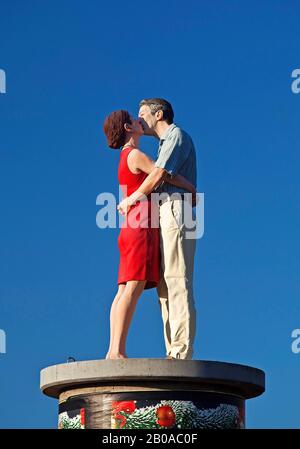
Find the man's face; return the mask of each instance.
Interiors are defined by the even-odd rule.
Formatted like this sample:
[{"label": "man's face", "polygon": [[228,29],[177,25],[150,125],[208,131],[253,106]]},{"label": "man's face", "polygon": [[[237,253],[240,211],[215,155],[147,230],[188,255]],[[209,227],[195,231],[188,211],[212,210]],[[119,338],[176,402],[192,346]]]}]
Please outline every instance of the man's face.
[{"label": "man's face", "polygon": [[142,105],[139,110],[139,118],[141,119],[141,123],[144,130],[144,134],[147,135],[154,135],[155,133],[155,127],[157,123],[156,114],[152,114],[151,111],[150,107],[147,105]]}]

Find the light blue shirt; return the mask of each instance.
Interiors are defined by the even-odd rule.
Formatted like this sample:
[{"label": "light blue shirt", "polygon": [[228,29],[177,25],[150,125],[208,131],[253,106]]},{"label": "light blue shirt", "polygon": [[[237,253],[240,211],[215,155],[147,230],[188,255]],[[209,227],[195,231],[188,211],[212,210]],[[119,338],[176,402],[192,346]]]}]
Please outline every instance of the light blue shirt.
[{"label": "light blue shirt", "polygon": [[[164,169],[172,176],[179,174],[183,176],[196,187],[197,178],[196,157],[195,147],[191,138],[187,133],[174,124],[172,124],[166,130],[160,139],[158,151],[158,158],[154,165]],[[160,193],[165,192],[171,195],[171,194],[176,192],[183,193],[187,192],[186,190],[164,182],[158,186],[155,191]]]}]

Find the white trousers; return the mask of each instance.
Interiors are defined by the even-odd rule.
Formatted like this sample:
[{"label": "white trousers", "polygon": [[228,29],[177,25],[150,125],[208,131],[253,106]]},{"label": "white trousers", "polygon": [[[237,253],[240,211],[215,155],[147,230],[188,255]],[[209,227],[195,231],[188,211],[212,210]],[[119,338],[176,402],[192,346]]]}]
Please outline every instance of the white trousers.
[{"label": "white trousers", "polygon": [[196,311],[194,302],[193,287],[193,282],[194,260],[196,245],[196,238],[186,238],[191,232],[184,223],[185,219],[184,214],[184,202],[178,199],[165,201],[160,207],[160,236],[161,258],[161,275],[159,284],[157,288],[163,323],[166,354],[179,359],[193,359],[193,346],[196,329]]}]

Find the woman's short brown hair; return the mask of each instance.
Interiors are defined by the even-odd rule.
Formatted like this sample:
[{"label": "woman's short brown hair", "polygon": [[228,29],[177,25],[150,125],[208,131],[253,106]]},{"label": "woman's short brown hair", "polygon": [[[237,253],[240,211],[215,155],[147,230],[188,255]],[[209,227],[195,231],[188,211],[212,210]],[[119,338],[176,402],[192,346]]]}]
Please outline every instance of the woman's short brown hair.
[{"label": "woman's short brown hair", "polygon": [[124,110],[119,110],[113,112],[108,116],[106,118],[103,126],[104,132],[107,138],[108,146],[114,149],[118,149],[125,144],[126,132],[124,126],[126,123],[131,124],[131,118],[129,112]]}]

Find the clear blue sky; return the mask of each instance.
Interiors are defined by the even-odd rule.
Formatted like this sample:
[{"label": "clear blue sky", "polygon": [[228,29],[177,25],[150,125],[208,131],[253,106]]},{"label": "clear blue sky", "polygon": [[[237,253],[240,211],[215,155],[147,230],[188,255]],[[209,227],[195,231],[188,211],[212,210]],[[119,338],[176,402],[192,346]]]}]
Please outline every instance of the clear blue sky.
[{"label": "clear blue sky", "polygon": [[[7,74],[7,93],[0,96],[0,177],[1,218],[0,249],[0,327],[7,333],[7,354],[0,354],[0,427],[57,427],[57,403],[39,392],[39,370],[45,366],[65,362],[70,354],[79,360],[105,358],[109,340],[109,313],[116,286],[119,255],[117,245],[118,229],[100,230],[96,225],[96,196],[103,191],[118,192],[117,176],[118,152],[107,149],[102,130],[103,118],[112,110],[126,108],[137,115],[139,99],[159,95],[169,99],[174,105],[176,123],[192,135],[198,154],[198,191],[205,193],[205,234],[197,243],[195,278],[196,303],[198,314],[195,358],[248,364],[266,370],[267,390],[263,396],[247,402],[248,428],[299,427],[299,391],[300,355],[291,351],[291,331],[300,327],[299,298],[299,228],[300,149],[299,126],[300,96],[291,92],[291,71],[299,66],[299,3],[295,1],[180,1],[166,2],[56,0],[48,1],[2,0],[0,8],[0,66]],[[150,290],[140,299],[130,332],[127,351],[129,357],[165,357],[162,324],[155,290]],[[157,142],[145,137],[140,147],[155,158]]]}]

